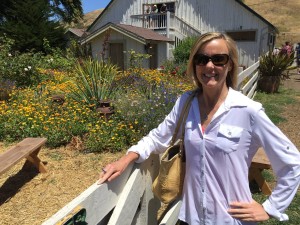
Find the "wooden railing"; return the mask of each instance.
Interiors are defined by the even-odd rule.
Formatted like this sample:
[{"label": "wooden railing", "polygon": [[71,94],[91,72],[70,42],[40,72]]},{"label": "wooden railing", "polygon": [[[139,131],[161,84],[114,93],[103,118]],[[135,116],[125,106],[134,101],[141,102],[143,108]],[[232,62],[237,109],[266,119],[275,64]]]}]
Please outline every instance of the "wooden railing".
[{"label": "wooden railing", "polygon": [[259,61],[258,61],[252,65],[248,68],[240,73],[239,72],[238,79],[238,91],[239,89],[242,93],[250,98],[254,98],[256,92],[255,92],[257,87],[258,73]]},{"label": "wooden railing", "polygon": [[168,13],[152,13],[148,14],[132,15],[131,18],[131,25],[155,30],[158,29],[174,29],[174,13],[166,12]]},{"label": "wooden railing", "polygon": [[[152,182],[157,175],[159,166],[159,155],[153,155],[142,164],[131,164],[121,176],[111,182],[97,185],[96,182],[41,225],[51,225],[58,224],[62,225],[72,224],[70,221],[80,220],[92,225],[129,225],[133,224],[138,225],[150,225],[157,224],[157,212],[162,205],[153,195],[151,188]],[[251,98],[255,96],[255,90],[258,76],[257,69],[260,63],[258,62],[253,65],[239,74],[238,79],[238,86],[240,91]],[[161,225],[173,225],[177,222],[177,218],[181,204],[179,200],[172,205],[159,223]]]},{"label": "wooden railing", "polygon": [[180,33],[186,37],[194,35],[200,35],[201,33],[197,28],[178,17],[173,13],[168,12],[164,14],[160,13],[143,14],[137,15],[132,15],[131,18],[131,25],[134,26],[146,28],[156,30],[159,34],[167,36],[168,32],[177,30]]}]

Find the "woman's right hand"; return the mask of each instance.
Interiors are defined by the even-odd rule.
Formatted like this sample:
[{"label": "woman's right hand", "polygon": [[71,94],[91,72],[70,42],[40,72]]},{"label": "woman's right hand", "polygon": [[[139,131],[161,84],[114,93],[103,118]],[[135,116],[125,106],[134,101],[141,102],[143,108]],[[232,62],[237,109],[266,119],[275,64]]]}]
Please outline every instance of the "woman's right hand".
[{"label": "woman's right hand", "polygon": [[102,168],[102,173],[101,171],[99,179],[97,183],[97,184],[101,184],[105,182],[106,181],[111,181],[117,177],[120,176],[130,163],[138,159],[139,155],[137,153],[133,152],[127,152],[129,153],[122,157],[118,160],[109,164]]}]

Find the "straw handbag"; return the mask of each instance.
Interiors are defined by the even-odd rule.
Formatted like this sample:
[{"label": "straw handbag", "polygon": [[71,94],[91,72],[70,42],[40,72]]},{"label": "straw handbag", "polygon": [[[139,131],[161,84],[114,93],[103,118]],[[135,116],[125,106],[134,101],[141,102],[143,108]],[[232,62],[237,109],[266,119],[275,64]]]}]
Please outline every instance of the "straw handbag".
[{"label": "straw handbag", "polygon": [[193,91],[191,95],[188,98],[186,102],[180,115],[178,123],[176,126],[170,145],[161,158],[161,162],[158,175],[154,181],[152,186],[152,190],[155,196],[162,202],[166,204],[170,203],[176,199],[176,198],[181,196],[182,192],[183,184],[185,173],[185,159],[184,138],[184,134],[185,126],[182,127],[181,137],[177,141],[176,139],[180,126],[185,124],[186,119],[188,114],[192,99],[193,99],[197,91]]}]

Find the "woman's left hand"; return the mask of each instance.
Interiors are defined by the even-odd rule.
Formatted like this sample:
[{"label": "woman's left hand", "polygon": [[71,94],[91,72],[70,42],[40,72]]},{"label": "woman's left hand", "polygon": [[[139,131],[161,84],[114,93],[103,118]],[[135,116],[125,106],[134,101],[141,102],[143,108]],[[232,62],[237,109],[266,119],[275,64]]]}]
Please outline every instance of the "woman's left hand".
[{"label": "woman's left hand", "polygon": [[262,205],[257,202],[253,200],[252,201],[251,203],[239,202],[234,202],[230,203],[230,207],[231,207],[228,211],[229,214],[231,214],[231,216],[237,219],[239,219],[243,221],[251,221],[256,222],[265,221],[269,219],[270,217],[266,212],[262,206]]}]

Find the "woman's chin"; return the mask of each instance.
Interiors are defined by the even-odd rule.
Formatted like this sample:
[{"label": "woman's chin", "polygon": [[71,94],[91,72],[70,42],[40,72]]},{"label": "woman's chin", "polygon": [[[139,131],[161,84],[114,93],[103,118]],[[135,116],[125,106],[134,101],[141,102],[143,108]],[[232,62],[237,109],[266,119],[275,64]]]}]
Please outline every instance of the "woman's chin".
[{"label": "woman's chin", "polygon": [[202,85],[210,87],[210,86],[212,87],[217,85],[218,84],[218,80],[217,82],[216,77],[209,77],[211,78],[204,76],[203,75],[202,82],[203,80]]}]

